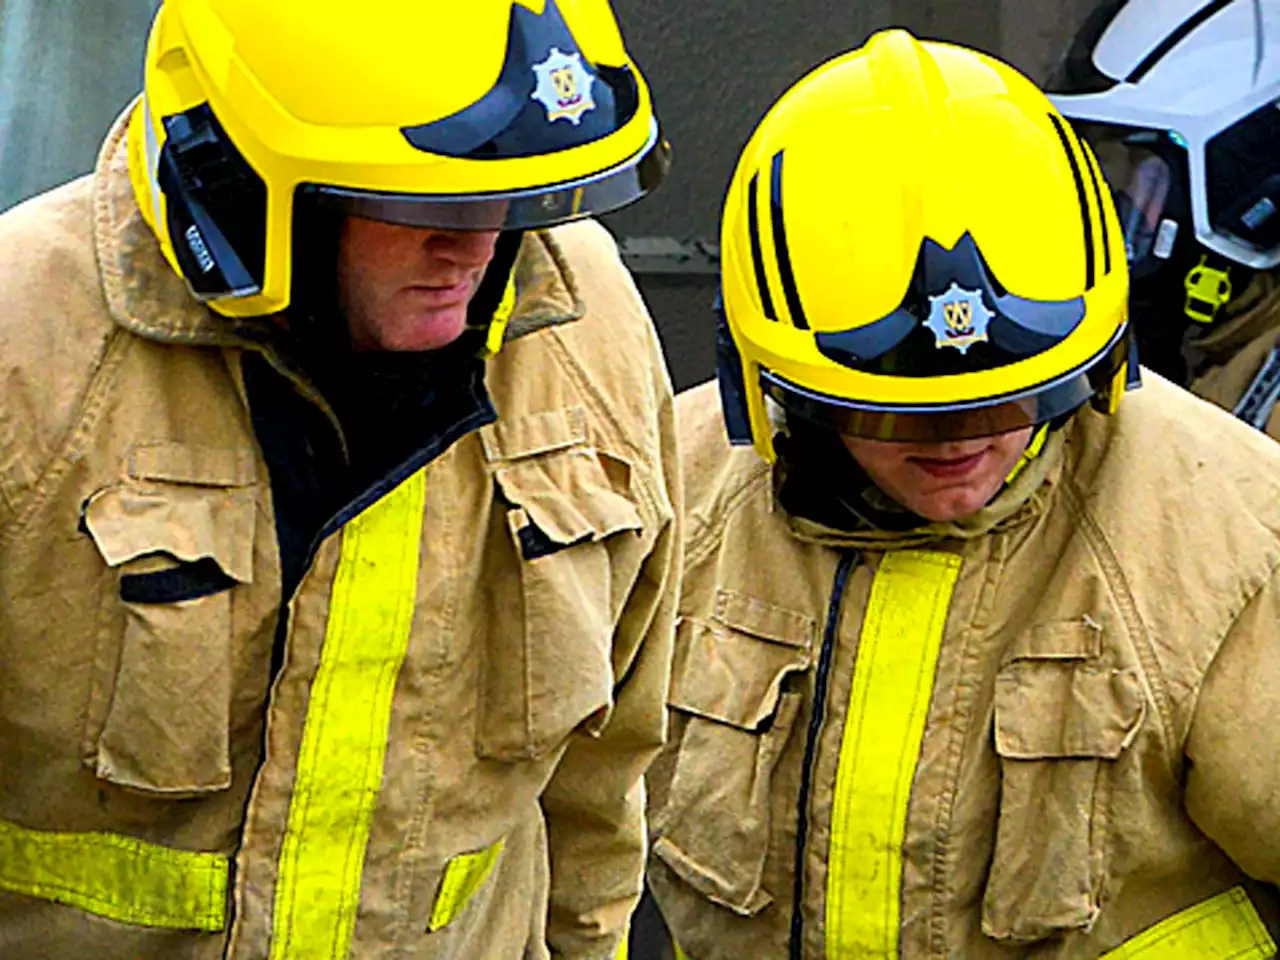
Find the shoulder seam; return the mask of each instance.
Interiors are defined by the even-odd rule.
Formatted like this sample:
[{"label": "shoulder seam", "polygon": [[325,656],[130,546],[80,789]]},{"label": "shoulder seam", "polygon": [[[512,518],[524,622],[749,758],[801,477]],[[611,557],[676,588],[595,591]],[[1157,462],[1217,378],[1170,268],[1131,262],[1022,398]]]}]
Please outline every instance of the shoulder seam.
[{"label": "shoulder seam", "polygon": [[629,436],[598,389],[568,349],[558,328],[546,328],[551,355],[557,364],[580,392],[583,399],[597,417],[606,427],[607,436],[631,462],[643,472],[646,481],[640,486],[645,500],[645,507],[656,520],[663,512],[654,489],[654,477],[659,458],[656,451],[642,448]]},{"label": "shoulder seam", "polygon": [[1168,746],[1167,760],[1173,773],[1177,775],[1175,759],[1180,741],[1175,735],[1167,681],[1151,642],[1147,626],[1139,614],[1127,579],[1115,553],[1097,521],[1086,505],[1083,493],[1073,477],[1068,477],[1064,484],[1065,500],[1080,519],[1080,528],[1095,558],[1101,566],[1108,585],[1114,593],[1127,631],[1132,638],[1143,669],[1147,675],[1160,719],[1162,733]]},{"label": "shoulder seam", "polygon": [[44,502],[47,492],[66,471],[70,469],[79,458],[80,448],[87,439],[107,401],[114,378],[133,337],[126,330],[113,324],[111,331],[105,339],[103,348],[88,378],[83,396],[62,436],[52,445],[53,457],[41,466],[37,478],[8,526],[0,531],[0,546],[5,546],[25,527]]},{"label": "shoulder seam", "polygon": [[[696,530],[691,528],[687,535],[688,543],[686,562],[690,564],[705,559],[721,542],[721,533],[725,526],[724,519],[735,512],[760,484],[770,479],[771,471],[765,469],[751,473],[717,505],[717,509],[709,516],[689,516],[687,522],[692,528],[692,521],[697,523]],[[710,535],[702,539],[709,531]]]}]

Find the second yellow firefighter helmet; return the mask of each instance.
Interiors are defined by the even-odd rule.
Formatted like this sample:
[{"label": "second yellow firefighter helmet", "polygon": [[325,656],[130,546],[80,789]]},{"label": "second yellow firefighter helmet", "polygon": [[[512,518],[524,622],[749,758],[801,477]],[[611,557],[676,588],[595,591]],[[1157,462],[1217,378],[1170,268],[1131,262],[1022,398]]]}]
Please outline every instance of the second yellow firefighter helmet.
[{"label": "second yellow firefighter helmet", "polygon": [[665,175],[667,156],[645,82],[626,51],[607,0],[496,0],[480,3],[425,3],[420,0],[391,0],[365,5],[328,0],[165,0],[154,22],[146,56],[144,96],[129,129],[131,175],[140,205],[167,258],[199,298],[226,316],[252,316],[276,312],[289,304],[295,207],[310,202],[352,215],[413,226],[483,230],[538,228],[618,208],[650,191]]},{"label": "second yellow firefighter helmet", "polygon": [[1128,357],[1126,260],[1115,212],[1095,159],[1041,92],[1013,68],[977,52],[950,45],[920,42],[902,30],[875,34],[864,47],[817,67],[774,104],[745,148],[728,191],[722,222],[721,390],[731,440],[753,444],[766,461],[775,458],[766,396],[796,415],[824,422],[847,434],[890,440],[934,441],[997,433],[1061,418],[1089,400],[1113,410],[1124,390]]}]

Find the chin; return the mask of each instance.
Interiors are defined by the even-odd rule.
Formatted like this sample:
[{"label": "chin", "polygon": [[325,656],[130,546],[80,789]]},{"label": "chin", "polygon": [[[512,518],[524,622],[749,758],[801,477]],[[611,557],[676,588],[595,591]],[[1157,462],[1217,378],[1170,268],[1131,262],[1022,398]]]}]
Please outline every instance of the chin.
[{"label": "chin", "polygon": [[466,329],[467,318],[465,308],[445,314],[435,314],[408,318],[380,340],[383,349],[401,352],[422,352],[444,348],[457,340]]},{"label": "chin", "polygon": [[989,501],[991,497],[985,497],[979,492],[966,492],[943,497],[919,505],[913,511],[931,522],[950,522],[964,519],[980,511]]}]

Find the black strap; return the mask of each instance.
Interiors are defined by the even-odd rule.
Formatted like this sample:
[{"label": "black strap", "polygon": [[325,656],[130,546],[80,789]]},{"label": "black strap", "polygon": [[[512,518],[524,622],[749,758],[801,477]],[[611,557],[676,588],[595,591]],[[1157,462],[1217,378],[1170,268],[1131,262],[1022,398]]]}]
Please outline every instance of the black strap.
[{"label": "black strap", "polygon": [[198,599],[231,589],[236,584],[235,580],[224,572],[212,558],[203,558],[196,561],[182,564],[174,568],[148,573],[122,575],[120,579],[120,596],[124,602],[142,604],[169,604]]}]

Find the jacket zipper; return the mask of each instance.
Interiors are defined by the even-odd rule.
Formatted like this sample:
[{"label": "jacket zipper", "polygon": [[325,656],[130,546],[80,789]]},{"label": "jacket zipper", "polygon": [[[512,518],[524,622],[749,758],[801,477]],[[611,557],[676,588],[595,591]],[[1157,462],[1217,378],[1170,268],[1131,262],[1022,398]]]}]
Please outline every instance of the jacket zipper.
[{"label": "jacket zipper", "polygon": [[794,870],[794,894],[790,940],[790,960],[803,960],[803,920],[804,868],[808,827],[808,804],[811,787],[812,771],[819,736],[823,725],[831,665],[834,653],[844,593],[851,573],[859,558],[859,553],[853,550],[842,553],[836,569],[823,637],[823,642],[815,675],[814,696],[808,727],[798,804],[797,834]]}]

